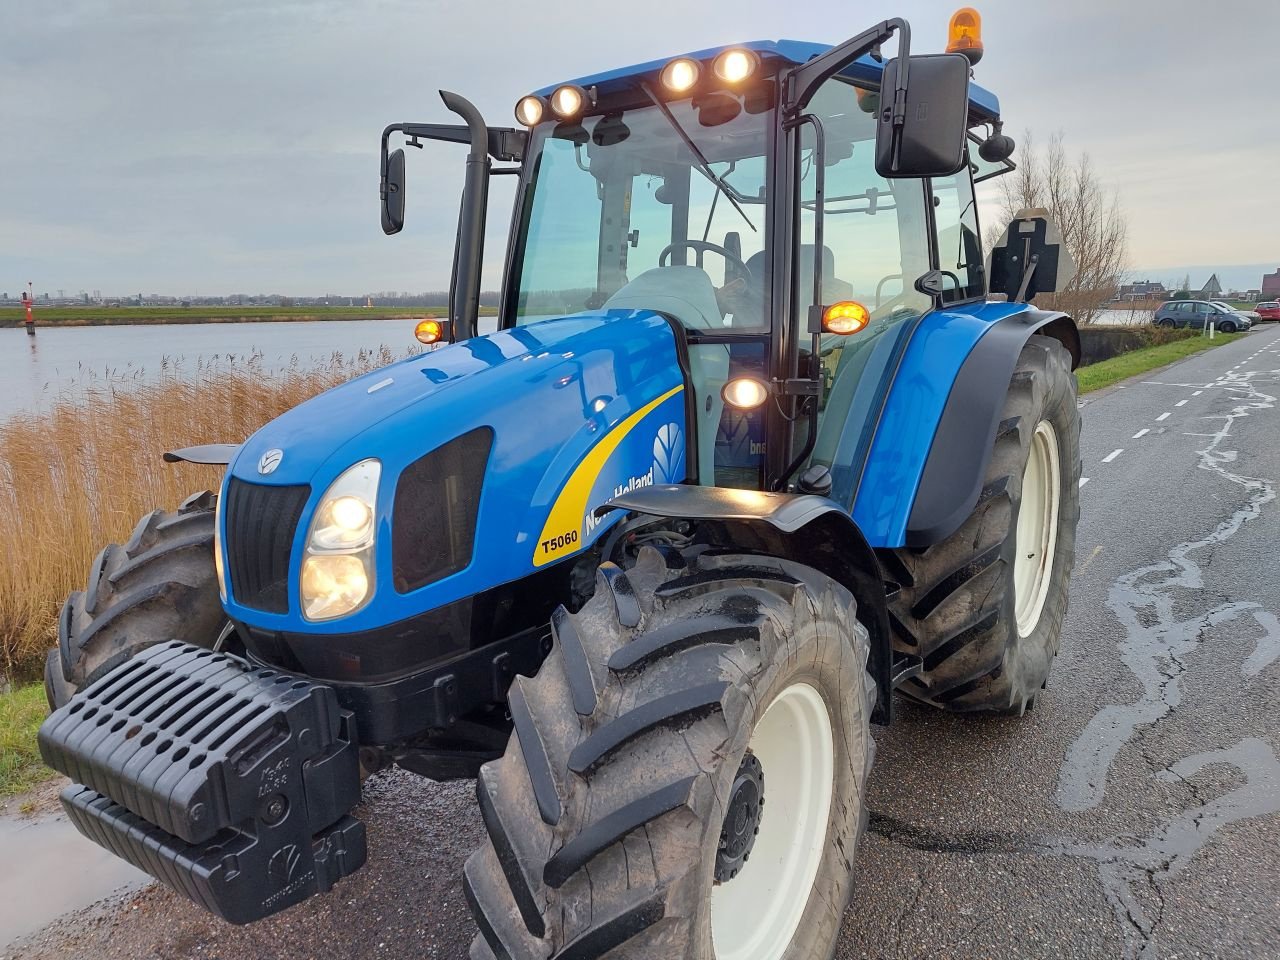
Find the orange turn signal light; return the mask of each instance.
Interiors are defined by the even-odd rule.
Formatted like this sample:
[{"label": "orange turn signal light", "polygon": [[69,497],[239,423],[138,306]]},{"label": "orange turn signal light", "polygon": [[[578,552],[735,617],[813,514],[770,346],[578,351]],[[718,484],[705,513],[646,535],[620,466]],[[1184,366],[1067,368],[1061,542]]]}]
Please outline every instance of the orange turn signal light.
[{"label": "orange turn signal light", "polygon": [[858,333],[867,326],[870,320],[870,314],[866,307],[856,301],[842,301],[831,304],[823,310],[822,319],[823,332],[840,335],[849,335]]},{"label": "orange turn signal light", "polygon": [[981,17],[977,10],[971,7],[962,7],[952,15],[949,23],[946,53],[960,53],[966,56],[971,64],[976,64],[982,57],[984,49],[981,37]]},{"label": "orange turn signal light", "polygon": [[443,339],[445,335],[445,327],[442,321],[434,319],[423,319],[416,324],[414,332],[415,338],[420,342],[427,345],[435,344]]}]

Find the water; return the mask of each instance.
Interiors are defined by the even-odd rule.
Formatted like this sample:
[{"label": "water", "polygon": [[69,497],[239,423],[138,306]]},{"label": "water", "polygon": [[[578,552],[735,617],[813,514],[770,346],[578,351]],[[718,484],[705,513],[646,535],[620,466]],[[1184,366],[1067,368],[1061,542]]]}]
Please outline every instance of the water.
[{"label": "water", "polygon": [[0,872],[0,951],[16,940],[40,930],[62,915],[88,906],[121,889],[138,887],[150,881],[148,876],[81,836],[65,815],[60,814],[36,819],[0,818],[0,848],[6,868]]},{"label": "water", "polygon": [[414,319],[393,320],[224,323],[86,327],[38,327],[36,336],[30,338],[23,329],[0,329],[0,420],[19,412],[45,409],[61,394],[75,395],[91,385],[144,383],[158,379],[166,367],[191,375],[203,363],[241,361],[256,353],[261,354],[261,369],[267,373],[282,370],[294,362],[302,369],[317,365],[337,352],[349,358],[361,350],[377,350],[385,345],[396,357],[421,346],[413,338]]}]

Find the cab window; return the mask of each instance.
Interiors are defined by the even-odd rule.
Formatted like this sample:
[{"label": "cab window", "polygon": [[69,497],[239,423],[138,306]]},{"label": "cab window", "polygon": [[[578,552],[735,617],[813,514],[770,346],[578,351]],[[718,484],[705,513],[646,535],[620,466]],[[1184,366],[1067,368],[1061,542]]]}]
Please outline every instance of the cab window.
[{"label": "cab window", "polygon": [[[822,336],[820,354],[823,382],[818,430],[810,460],[831,468],[834,499],[851,504],[876,419],[899,355],[914,324],[933,305],[930,298],[916,289],[915,280],[931,269],[924,181],[887,180],[876,174],[874,160],[878,95],[837,78],[827,82],[814,97],[808,110],[822,125],[826,157],[818,157],[812,125],[803,126],[800,178],[800,244],[795,266],[795,293],[798,323],[803,324],[813,299],[814,273],[819,271],[821,304],[853,299],[867,308],[871,317],[867,327],[852,336]],[[825,158],[824,196],[819,209],[816,190],[818,164]],[[820,213],[823,225],[822,250],[815,250],[815,226]],[[803,446],[806,431],[798,426],[795,445]]]},{"label": "cab window", "polygon": [[931,184],[939,267],[943,280],[942,303],[947,304],[981,298],[985,288],[983,259],[976,205],[970,172],[966,167],[954,176],[932,179]]}]

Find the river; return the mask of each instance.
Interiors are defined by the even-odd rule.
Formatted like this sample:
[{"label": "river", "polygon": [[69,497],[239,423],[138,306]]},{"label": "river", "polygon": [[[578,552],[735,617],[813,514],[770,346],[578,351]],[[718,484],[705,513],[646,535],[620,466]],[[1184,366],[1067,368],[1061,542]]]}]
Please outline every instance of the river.
[{"label": "river", "polygon": [[[0,329],[0,420],[18,413],[44,410],[59,397],[74,397],[91,388],[151,382],[167,374],[191,375],[208,365],[245,364],[253,356],[267,375],[294,366],[302,370],[322,364],[336,353],[348,358],[363,350],[376,351],[386,346],[396,357],[420,348],[413,337],[413,319],[344,321],[219,323],[78,327],[38,327],[34,338],[19,328]],[[1147,321],[1149,315],[1105,310],[1098,322],[1108,325]],[[481,331],[495,329],[495,318],[481,318]]]},{"label": "river", "polygon": [[[265,374],[296,366],[302,370],[321,364],[337,353],[349,358],[363,350],[376,351],[386,346],[396,357],[421,346],[413,339],[414,319],[387,319],[348,321],[220,323],[77,327],[38,327],[34,338],[19,328],[0,329],[0,420],[21,412],[44,410],[59,397],[76,397],[89,388],[152,382],[167,374],[190,375],[209,365],[244,364],[254,356]],[[494,329],[494,318],[481,318],[481,330]]]}]

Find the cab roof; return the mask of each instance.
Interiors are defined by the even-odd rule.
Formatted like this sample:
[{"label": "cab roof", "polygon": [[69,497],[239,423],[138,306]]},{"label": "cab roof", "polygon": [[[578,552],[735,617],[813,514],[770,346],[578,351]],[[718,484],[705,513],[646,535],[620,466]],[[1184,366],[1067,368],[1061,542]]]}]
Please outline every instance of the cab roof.
[{"label": "cab roof", "polygon": [[[667,63],[679,56],[705,61],[732,47],[740,47],[752,50],[764,57],[770,56],[794,64],[801,64],[830,50],[829,45],[804,41],[782,39],[754,41],[706,49],[603,72],[567,81],[585,87],[597,86],[604,92],[632,77],[658,71]],[[994,93],[976,84],[970,83],[970,110],[983,120],[999,118],[999,101]],[[841,72],[841,76],[878,84],[884,65],[864,55]],[[539,95],[548,96],[560,83],[536,91]]]}]

